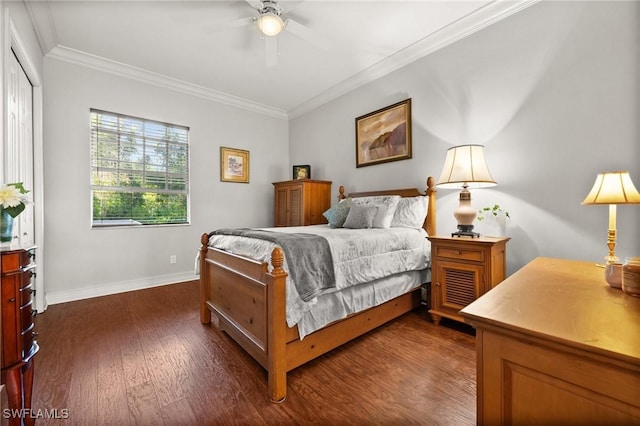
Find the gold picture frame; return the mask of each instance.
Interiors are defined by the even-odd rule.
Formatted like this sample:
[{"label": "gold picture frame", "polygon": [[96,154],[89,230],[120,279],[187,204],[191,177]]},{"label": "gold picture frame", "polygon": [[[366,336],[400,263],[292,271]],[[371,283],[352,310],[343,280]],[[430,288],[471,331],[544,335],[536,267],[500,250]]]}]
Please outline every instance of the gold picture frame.
[{"label": "gold picture frame", "polygon": [[227,147],[220,147],[220,179],[224,182],[228,182],[249,183],[249,168],[250,164],[249,160],[249,151],[247,150],[236,149]]},{"label": "gold picture frame", "polygon": [[411,98],[356,118],[356,167],[360,167],[412,158],[411,129]]}]

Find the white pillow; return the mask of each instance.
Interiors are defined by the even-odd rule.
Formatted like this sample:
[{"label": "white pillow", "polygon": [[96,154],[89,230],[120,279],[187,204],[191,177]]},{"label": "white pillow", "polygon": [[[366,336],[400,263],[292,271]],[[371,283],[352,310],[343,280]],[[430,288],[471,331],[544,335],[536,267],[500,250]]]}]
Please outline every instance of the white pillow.
[{"label": "white pillow", "polygon": [[424,196],[417,196],[415,197],[405,197],[400,200],[397,206],[391,223],[391,227],[422,228],[427,214],[427,207],[428,199]]},{"label": "white pillow", "polygon": [[372,205],[378,207],[376,215],[373,221],[373,228],[390,228],[392,220],[398,204],[402,198],[397,195],[381,195],[379,196],[358,197],[352,199],[353,204],[363,205],[368,206]]}]

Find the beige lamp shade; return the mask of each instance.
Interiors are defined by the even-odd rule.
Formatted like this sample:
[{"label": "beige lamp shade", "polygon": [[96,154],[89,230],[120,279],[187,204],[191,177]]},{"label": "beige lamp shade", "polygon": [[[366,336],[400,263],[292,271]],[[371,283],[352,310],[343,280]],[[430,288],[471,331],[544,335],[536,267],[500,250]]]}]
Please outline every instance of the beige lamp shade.
[{"label": "beige lamp shade", "polygon": [[591,191],[583,201],[582,204],[586,205],[593,204],[640,204],[640,194],[631,180],[628,171],[614,171],[610,172],[599,173]]},{"label": "beige lamp shade", "polygon": [[466,184],[469,188],[474,188],[495,186],[496,184],[489,171],[486,162],[484,154],[484,146],[475,144],[451,147],[447,152],[443,169],[439,179],[436,184],[438,187],[447,188],[459,188]]},{"label": "beige lamp shade", "polygon": [[610,172],[599,173],[593,186],[590,192],[581,204],[586,205],[598,205],[603,204],[609,206],[609,220],[607,244],[608,248],[608,254],[605,258],[608,264],[614,264],[619,260],[615,253],[616,239],[617,204],[640,204],[640,195],[634,185],[627,171],[614,171]]},{"label": "beige lamp shade", "polygon": [[459,205],[454,212],[458,225],[458,231],[451,236],[465,236],[478,237],[481,235],[473,231],[473,223],[478,212],[471,206],[471,196],[469,188],[476,188],[487,187],[496,185],[488,169],[484,155],[484,147],[480,145],[463,145],[450,148],[447,152],[443,169],[436,186],[444,188],[462,188],[459,197]]}]

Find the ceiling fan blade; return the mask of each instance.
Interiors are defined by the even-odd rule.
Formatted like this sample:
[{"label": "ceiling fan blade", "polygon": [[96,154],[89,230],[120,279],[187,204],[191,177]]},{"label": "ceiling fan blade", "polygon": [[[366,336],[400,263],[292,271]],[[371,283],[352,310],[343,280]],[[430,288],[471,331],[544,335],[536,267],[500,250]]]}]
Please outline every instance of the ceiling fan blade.
[{"label": "ceiling fan blade", "polygon": [[216,23],[215,25],[211,25],[207,32],[211,33],[225,31],[231,29],[248,26],[254,24],[255,20],[253,17],[244,17],[238,19],[226,22]]},{"label": "ceiling fan blade", "polygon": [[265,59],[267,67],[273,67],[277,65],[278,61],[278,46],[277,37],[273,36],[264,36],[265,42]]},{"label": "ceiling fan blade", "polygon": [[262,10],[263,6],[262,2],[253,0],[245,0],[249,5],[255,9],[260,10]]},{"label": "ceiling fan blade", "polygon": [[330,40],[296,21],[291,19],[287,19],[285,23],[285,29],[294,35],[324,50],[328,50],[331,46]]}]

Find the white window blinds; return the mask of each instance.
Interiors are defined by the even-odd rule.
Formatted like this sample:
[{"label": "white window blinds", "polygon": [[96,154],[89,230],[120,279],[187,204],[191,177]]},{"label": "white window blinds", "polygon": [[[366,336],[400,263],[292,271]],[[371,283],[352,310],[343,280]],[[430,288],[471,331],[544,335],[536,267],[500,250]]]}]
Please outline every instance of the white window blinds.
[{"label": "white window blinds", "polygon": [[92,223],[93,227],[133,225],[181,224],[188,223],[189,155],[189,128],[120,114],[91,109],[91,159]]}]

